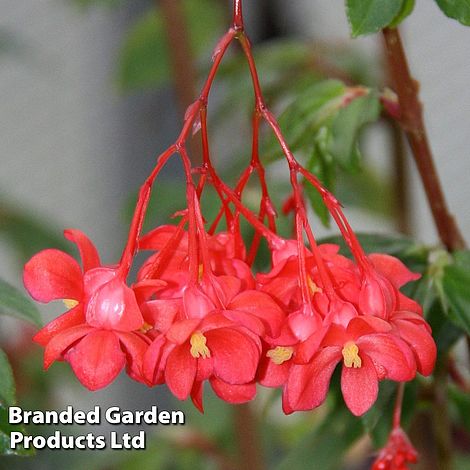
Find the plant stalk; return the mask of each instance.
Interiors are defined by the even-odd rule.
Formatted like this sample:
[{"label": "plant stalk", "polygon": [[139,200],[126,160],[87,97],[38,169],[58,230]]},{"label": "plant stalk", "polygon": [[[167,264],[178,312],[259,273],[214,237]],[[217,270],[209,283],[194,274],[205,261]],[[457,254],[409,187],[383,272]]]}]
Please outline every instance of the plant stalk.
[{"label": "plant stalk", "polygon": [[449,211],[435,165],[428,139],[423,117],[422,106],[418,97],[418,84],[411,75],[398,28],[384,28],[383,33],[390,72],[400,104],[400,114],[399,123],[406,135],[424,187],[435,225],[441,241],[449,251],[454,251],[465,247],[465,242],[454,218]]}]

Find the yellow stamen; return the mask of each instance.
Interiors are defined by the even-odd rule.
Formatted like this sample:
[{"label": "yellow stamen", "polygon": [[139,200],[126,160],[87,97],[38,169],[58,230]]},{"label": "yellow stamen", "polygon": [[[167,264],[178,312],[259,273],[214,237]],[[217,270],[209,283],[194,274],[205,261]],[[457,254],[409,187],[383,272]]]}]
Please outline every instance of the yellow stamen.
[{"label": "yellow stamen", "polygon": [[79,302],[77,300],[71,299],[63,299],[63,302],[68,309],[71,309],[75,307]]},{"label": "yellow stamen", "polygon": [[316,284],[309,275],[308,277],[307,275],[307,281],[310,292],[313,297],[316,293],[323,293],[323,289],[316,285]]},{"label": "yellow stamen", "polygon": [[205,359],[211,357],[210,351],[206,345],[206,337],[200,331],[193,333],[190,339],[191,348],[190,351],[191,355],[195,358],[201,357]]},{"label": "yellow stamen", "polygon": [[140,329],[139,331],[144,334],[151,330],[154,327],[145,321],[144,323]]},{"label": "yellow stamen", "polygon": [[342,354],[344,359],[344,365],[349,368],[360,368],[362,365],[362,361],[358,354],[359,350],[358,346],[353,342],[347,342],[344,346],[342,350]]},{"label": "yellow stamen", "polygon": [[278,365],[282,364],[283,363],[291,358],[293,354],[293,347],[288,347],[278,346],[275,348],[270,350],[266,353],[266,357],[270,357],[271,361]]}]

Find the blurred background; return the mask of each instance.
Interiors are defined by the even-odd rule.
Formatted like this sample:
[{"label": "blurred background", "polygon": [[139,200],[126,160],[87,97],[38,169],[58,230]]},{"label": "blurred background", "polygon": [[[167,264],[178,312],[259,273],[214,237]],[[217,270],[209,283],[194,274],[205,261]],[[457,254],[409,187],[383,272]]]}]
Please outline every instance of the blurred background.
[{"label": "blurred background", "polygon": [[[105,262],[114,262],[120,255],[136,191],[152,167],[155,157],[176,139],[186,98],[174,84],[175,65],[167,27],[172,27],[172,1],[130,0],[0,0],[0,277],[21,289],[21,265],[37,250],[50,246],[63,247],[62,228],[73,227],[83,230],[94,240]],[[402,32],[413,75],[419,80],[429,137],[450,208],[457,219],[465,237],[470,231],[468,138],[470,130],[470,64],[468,49],[470,30],[443,16],[433,1],[418,1],[412,15],[403,23]],[[313,0],[244,2],[248,30],[257,50],[272,52],[261,68],[275,110],[281,112],[288,100],[283,82],[289,82],[289,74],[282,67],[286,60],[306,75],[312,63],[317,75],[381,87],[387,82],[380,34],[351,40],[342,0],[320,1]],[[188,410],[188,424],[178,437],[174,429],[161,441],[149,431],[150,451],[131,456],[125,453],[39,451],[34,458],[0,457],[0,468],[51,468],[52,464],[81,468],[115,468],[224,468],[224,452],[233,455],[230,439],[231,411],[209,398],[206,418]],[[0,338],[16,372],[18,402],[26,408],[61,409],[70,404],[82,409],[116,404],[126,409],[145,409],[152,404],[179,408],[162,387],[148,390],[124,377],[103,391],[91,393],[80,387],[66,365],[56,363],[46,375],[41,370],[42,351],[29,343],[33,329],[17,321],[3,320]],[[361,231],[395,231],[401,228],[424,243],[438,243],[434,227],[412,159],[405,155],[406,194],[398,196],[406,201],[406,220],[396,224],[397,201],[389,185],[395,176],[390,148],[397,144],[387,124],[381,121],[369,127],[361,140],[363,158],[372,178],[359,184],[366,193],[359,199],[339,188],[342,178],[338,178],[338,191],[355,228]],[[240,147],[244,134],[248,143],[249,79],[247,72],[232,55],[213,94],[214,110],[212,127],[216,158],[231,172],[231,162],[246,150]],[[184,20],[193,46],[191,53],[197,84],[201,83],[218,36],[228,27],[231,3],[223,0],[186,1]],[[310,417],[284,417],[267,407],[271,397],[262,393],[258,403],[265,408],[270,431],[262,438],[277,445],[268,457],[273,463],[309,424]],[[348,455],[349,468],[360,468],[363,457],[373,453],[364,442]],[[170,166],[161,186],[178,180],[177,166]],[[60,313],[60,306],[41,309],[44,322]],[[162,189],[160,205],[174,204],[172,193]],[[314,224],[323,236],[332,232],[316,220]],[[180,457],[170,457],[176,448]]]}]

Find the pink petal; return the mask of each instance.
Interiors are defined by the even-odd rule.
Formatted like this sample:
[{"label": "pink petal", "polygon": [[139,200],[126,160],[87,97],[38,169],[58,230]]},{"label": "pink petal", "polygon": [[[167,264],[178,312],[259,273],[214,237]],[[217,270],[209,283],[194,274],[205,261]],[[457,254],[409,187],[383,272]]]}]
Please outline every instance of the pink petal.
[{"label": "pink petal", "polygon": [[256,344],[246,335],[232,328],[221,328],[205,332],[207,340],[207,344],[214,362],[214,371],[215,375],[225,382],[233,384],[240,384],[249,382],[253,380],[255,375],[258,364],[260,352]]},{"label": "pink petal", "polygon": [[69,255],[59,250],[53,249],[46,249],[33,256],[26,264],[24,268],[23,277],[24,285],[32,297],[36,300],[42,302],[48,302],[58,299],[71,299],[79,301],[82,299],[83,289],[82,273],[79,264]]},{"label": "pink petal", "polygon": [[341,348],[333,346],[324,348],[312,359],[312,362],[306,365],[293,365],[285,388],[285,391],[288,408],[292,410],[310,410],[322,404],[326,397],[332,373],[341,358]]},{"label": "pink petal", "polygon": [[105,329],[125,331],[132,331],[140,329],[144,322],[133,291],[119,278],[115,278],[98,288],[98,289],[90,299],[87,306],[86,314],[87,322],[92,326]]},{"label": "pink petal", "polygon": [[259,336],[263,335],[265,331],[265,326],[263,322],[257,317],[249,313],[237,310],[223,310],[223,315],[232,322],[245,327]]},{"label": "pink petal", "polygon": [[52,363],[60,358],[66,349],[76,341],[91,332],[93,328],[87,325],[78,325],[61,332],[54,336],[47,344],[44,354],[44,367],[45,369],[49,368]]},{"label": "pink petal", "polygon": [[261,385],[268,387],[280,387],[287,381],[292,364],[291,360],[286,361],[281,364],[276,364],[270,359],[265,357],[261,360],[257,375],[257,379]]},{"label": "pink petal", "polygon": [[427,376],[431,374],[434,368],[437,352],[436,345],[432,337],[425,327],[424,325],[420,325],[409,321],[401,320],[396,320],[394,323],[401,338],[408,343],[414,352],[418,367],[418,370],[422,375]]},{"label": "pink petal", "polygon": [[256,394],[256,384],[252,383],[240,385],[234,384],[229,384],[215,377],[210,378],[210,383],[216,395],[223,400],[229,403],[234,404],[246,403],[254,398]]},{"label": "pink petal", "polygon": [[75,229],[68,229],[64,231],[64,235],[68,240],[73,242],[77,245],[80,255],[82,261],[83,271],[84,272],[97,267],[100,266],[100,261],[98,253],[94,245],[88,237],[84,233],[79,230]]},{"label": "pink petal", "polygon": [[410,348],[406,343],[392,334],[371,334],[363,336],[356,341],[361,359],[365,354],[372,360],[376,368],[376,372],[379,379],[386,378],[397,381],[408,381],[415,377],[416,368]]},{"label": "pink petal", "polygon": [[322,325],[322,320],[319,314],[314,313],[314,311],[312,315],[303,314],[302,311],[298,311],[289,315],[287,320],[290,328],[294,334],[300,341],[304,341],[318,330]]},{"label": "pink petal", "polygon": [[83,306],[80,304],[69,310],[50,322],[40,330],[36,334],[33,338],[34,341],[42,346],[46,346],[49,341],[58,334],[72,327],[80,325],[85,323],[85,316],[83,310]]},{"label": "pink petal", "polygon": [[102,330],[96,330],[91,332],[75,345],[68,350],[66,354],[66,359],[71,365],[74,372],[81,383],[90,390],[97,390],[106,386],[114,380],[119,374],[123,368],[126,362],[126,357],[121,349],[119,339],[113,332]]},{"label": "pink petal", "polygon": [[188,344],[183,344],[175,347],[168,357],[165,370],[165,380],[167,385],[173,394],[180,400],[185,400],[189,395],[192,389],[197,369],[197,359],[191,356],[190,349]]},{"label": "pink petal", "polygon": [[362,364],[361,368],[347,367],[343,365],[341,379],[341,389],[346,404],[349,409],[355,416],[359,416],[367,412],[377,399],[378,389],[378,381],[376,372],[372,361],[365,354],[361,355]]},{"label": "pink petal", "polygon": [[203,293],[199,288],[188,286],[184,291],[183,296],[183,300],[184,308],[188,318],[202,318],[215,310],[215,306],[208,296]]}]

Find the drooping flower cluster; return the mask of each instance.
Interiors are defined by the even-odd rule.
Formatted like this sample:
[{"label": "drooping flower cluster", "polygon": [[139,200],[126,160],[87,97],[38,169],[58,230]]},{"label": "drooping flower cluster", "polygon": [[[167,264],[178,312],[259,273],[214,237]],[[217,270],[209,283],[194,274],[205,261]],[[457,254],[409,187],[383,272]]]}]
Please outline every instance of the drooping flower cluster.
[{"label": "drooping flower cluster", "polygon": [[[220,398],[232,404],[253,400],[257,385],[282,388],[284,413],[312,409],[324,403],[334,369],[341,366],[341,387],[345,403],[354,415],[363,415],[376,401],[380,380],[404,382],[432,373],[437,351],[421,307],[401,292],[400,287],[418,278],[399,260],[386,254],[365,254],[336,200],[292,155],[275,119],[264,103],[249,42],[243,30],[240,10],[235,9],[235,22],[216,47],[212,69],[197,101],[188,108],[182,131],[174,144],[159,156],[156,166],[141,189],[123,255],[116,265],[103,267],[93,243],[79,230],[65,230],[65,237],[77,245],[83,262],[81,266],[69,255],[53,248],[36,254],[24,267],[24,283],[33,298],[43,303],[62,298],[68,310],[37,333],[34,340],[45,348],[44,365],[46,369],[56,360],[67,361],[82,384],[92,391],[109,385],[125,367],[129,377],[149,386],[165,384],[178,399],[191,398],[198,410],[203,410],[203,387],[207,381]],[[223,55],[234,38],[239,40],[250,67],[255,95],[251,160],[233,189],[222,180],[212,165],[205,112],[211,85]],[[276,212],[269,194],[258,146],[259,127],[263,118],[275,133],[287,162],[293,193],[287,204],[294,214],[294,237],[288,240],[276,234]],[[159,226],[142,236],[141,230],[154,180],[173,154],[181,155],[186,179],[186,207],[175,215],[181,218],[178,224]],[[307,218],[302,191],[303,184],[311,184],[319,193],[352,253],[352,260],[339,253],[338,245],[317,243]],[[220,199],[220,211],[209,224],[204,218],[200,198],[210,183]],[[261,198],[257,215],[243,203],[243,191],[253,174],[261,187]],[[200,133],[203,152],[203,164],[193,168],[185,144],[192,130]],[[252,271],[262,237],[270,249],[270,268],[264,272]],[[134,283],[127,281],[137,251],[151,252],[141,266]],[[251,225],[254,234],[249,247],[241,235],[241,216]],[[355,99],[355,89],[349,89],[346,100]],[[226,228],[219,228],[223,219]]]}]

